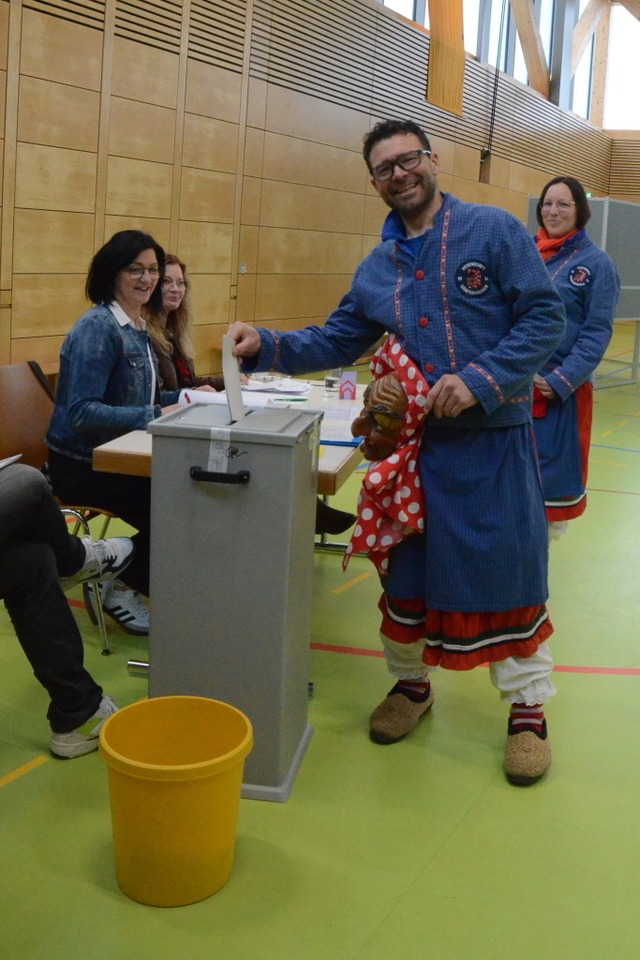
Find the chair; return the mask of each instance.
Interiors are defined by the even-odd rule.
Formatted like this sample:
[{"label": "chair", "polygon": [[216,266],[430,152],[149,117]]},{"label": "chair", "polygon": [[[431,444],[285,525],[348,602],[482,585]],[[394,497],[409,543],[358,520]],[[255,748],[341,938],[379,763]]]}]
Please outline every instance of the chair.
[{"label": "chair", "polygon": [[[40,470],[46,465],[48,453],[45,438],[54,407],[54,397],[44,373],[35,360],[21,363],[0,366],[0,408],[5,411],[0,438],[0,459],[21,453],[20,462]],[[75,518],[74,533],[82,529],[83,535],[90,535],[89,520],[95,516],[101,515],[105,518],[100,537],[104,537],[109,520],[116,515],[104,509],[74,504],[64,504],[57,498],[63,514]],[[93,593],[95,610],[102,641],[102,655],[108,655],[111,651],[100,595],[99,583],[96,579]]]}]

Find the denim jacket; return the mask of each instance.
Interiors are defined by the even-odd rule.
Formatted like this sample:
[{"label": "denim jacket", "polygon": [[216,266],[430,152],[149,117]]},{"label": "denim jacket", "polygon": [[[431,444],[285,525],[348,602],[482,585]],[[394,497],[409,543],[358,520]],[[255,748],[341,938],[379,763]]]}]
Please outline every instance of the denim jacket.
[{"label": "denim jacket", "polygon": [[[55,408],[46,438],[47,445],[56,452],[76,459],[91,462],[94,447],[135,429],[145,429],[148,423],[161,415],[161,407],[177,402],[179,391],[162,392],[156,387],[154,402],[150,402],[152,375],[151,362],[156,363],[152,348],[149,361],[150,338],[145,330],[138,330],[130,324],[121,326],[105,303],[93,307],[78,320],[65,339],[62,347]],[[156,365],[156,385],[160,381]]]},{"label": "denim jacket", "polygon": [[465,203],[445,193],[443,203],[415,253],[406,239],[402,222],[394,211],[386,219],[381,242],[356,269],[351,288],[324,325],[283,333],[261,329],[261,351],[256,361],[244,362],[244,369],[273,369],[295,374],[353,363],[387,331],[396,333],[402,345],[432,385],[444,374],[457,373],[476,397],[479,404],[444,422],[430,418],[434,425],[481,428],[525,423],[531,420],[532,379],[559,343],[565,328],[564,308],[540,255],[522,223],[512,215],[495,207]]}]

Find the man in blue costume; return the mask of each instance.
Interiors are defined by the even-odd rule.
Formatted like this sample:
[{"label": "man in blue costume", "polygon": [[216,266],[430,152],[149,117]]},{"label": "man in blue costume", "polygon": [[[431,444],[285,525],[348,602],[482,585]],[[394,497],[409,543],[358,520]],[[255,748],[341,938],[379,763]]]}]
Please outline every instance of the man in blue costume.
[{"label": "man in blue costume", "polygon": [[363,153],[376,191],[391,209],[384,224],[381,242],[356,269],[351,288],[324,325],[283,333],[234,322],[229,331],[245,370],[278,370],[292,375],[353,363],[385,333],[392,333],[430,385],[418,467],[425,500],[425,531],[406,538],[391,550],[380,605],[383,616],[381,634],[387,664],[396,684],[370,716],[370,738],[377,743],[393,744],[410,733],[434,703],[428,668],[436,665],[461,671],[489,661],[491,680],[510,707],[504,772],[511,783],[532,784],[544,775],[552,762],[543,705],[556,692],[550,677],[554,665],[546,642],[553,630],[547,612],[547,538],[545,512],[531,424],[532,379],[561,340],[565,324],[563,307],[531,238],[517,218],[499,208],[462,202],[438,189],[439,160],[422,128],[412,121],[389,120],[378,123],[365,138]]}]

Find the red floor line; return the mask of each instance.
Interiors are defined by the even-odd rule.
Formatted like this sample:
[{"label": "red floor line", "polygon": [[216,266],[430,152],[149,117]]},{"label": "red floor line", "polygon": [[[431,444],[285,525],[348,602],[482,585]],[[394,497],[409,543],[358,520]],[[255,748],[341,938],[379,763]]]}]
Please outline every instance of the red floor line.
[{"label": "red floor line", "polygon": [[[597,667],[573,665],[555,665],[554,670],[558,672],[605,675],[635,675],[640,676],[640,668]],[[319,643],[311,643],[311,649],[326,652],[383,658],[383,651],[356,647],[338,646]]]}]

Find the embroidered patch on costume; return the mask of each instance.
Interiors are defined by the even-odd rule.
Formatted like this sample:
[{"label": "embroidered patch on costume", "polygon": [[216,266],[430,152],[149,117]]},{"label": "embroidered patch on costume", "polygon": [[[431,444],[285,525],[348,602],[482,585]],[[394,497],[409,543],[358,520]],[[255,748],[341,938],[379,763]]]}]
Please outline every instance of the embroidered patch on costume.
[{"label": "embroidered patch on costume", "polygon": [[569,282],[576,287],[584,287],[590,285],[592,278],[592,272],[586,265],[577,265],[572,268],[569,273]]},{"label": "embroidered patch on costume", "polygon": [[486,265],[478,261],[468,261],[460,266],[456,272],[456,280],[461,291],[470,296],[479,296],[485,294],[488,290],[490,286],[490,282]]}]

